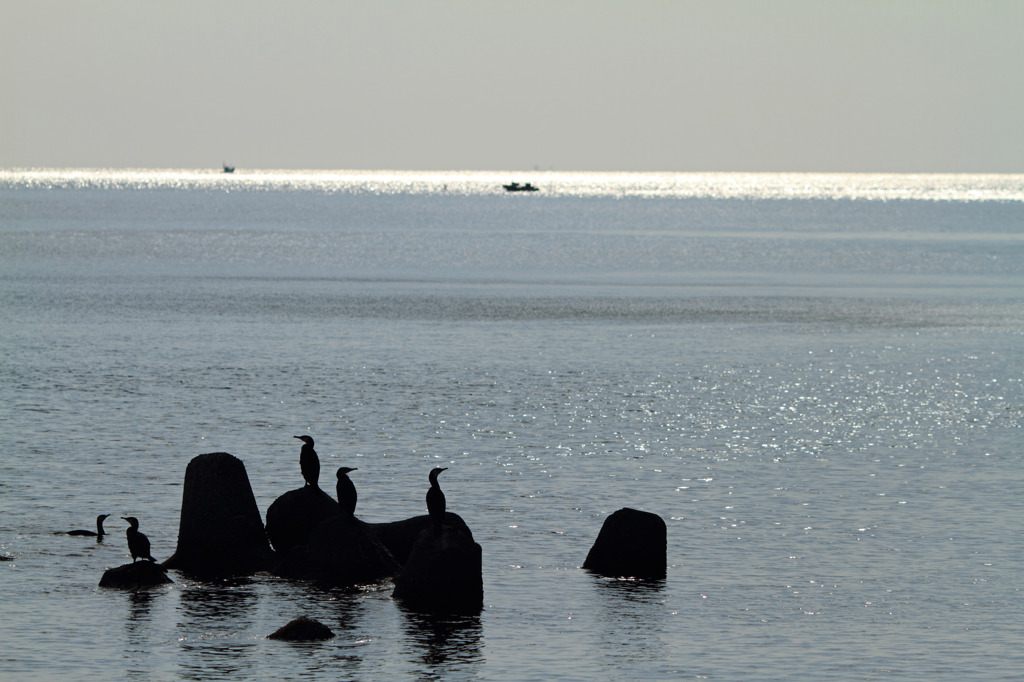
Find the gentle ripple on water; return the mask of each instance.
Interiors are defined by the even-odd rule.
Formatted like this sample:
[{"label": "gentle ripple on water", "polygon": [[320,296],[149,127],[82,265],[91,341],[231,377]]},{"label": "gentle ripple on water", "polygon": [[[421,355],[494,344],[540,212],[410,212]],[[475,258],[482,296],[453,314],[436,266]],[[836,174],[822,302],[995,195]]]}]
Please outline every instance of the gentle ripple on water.
[{"label": "gentle ripple on water", "polygon": [[[702,177],[555,178],[549,196],[512,199],[495,190],[496,175],[400,176],[4,171],[0,173],[0,443],[0,536],[2,607],[0,677],[16,679],[565,679],[1015,679],[1020,668],[1020,547],[1013,530],[1024,515],[1019,439],[1024,417],[1020,180],[1015,177]],[[361,518],[376,522],[421,514],[428,469],[442,463],[450,508],[464,516],[484,550],[485,609],[478,618],[436,619],[409,614],[392,601],[388,584],[351,592],[323,590],[262,575],[218,584],[173,574],[175,585],[134,594],[97,588],[101,571],[127,561],[121,516],[138,515],[159,559],[174,552],[184,467],[198,453],[227,450],[243,459],[260,509],[300,482],[294,434],[315,435],[325,470],[358,465]],[[669,577],[654,584],[596,578],[579,568],[605,516],[624,505],[656,511],[669,523]],[[264,637],[299,614],[319,618],[337,633],[328,643],[296,646]],[[105,541],[54,534],[54,530],[87,526],[98,511],[112,513]]]}]

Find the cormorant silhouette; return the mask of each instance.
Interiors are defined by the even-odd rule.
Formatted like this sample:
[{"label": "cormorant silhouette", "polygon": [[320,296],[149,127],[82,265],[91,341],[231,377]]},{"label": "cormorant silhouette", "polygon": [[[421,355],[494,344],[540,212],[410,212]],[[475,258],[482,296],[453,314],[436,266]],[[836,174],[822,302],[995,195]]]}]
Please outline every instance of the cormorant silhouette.
[{"label": "cormorant silhouette", "polygon": [[357,491],[352,481],[348,478],[347,474],[358,469],[346,467],[340,467],[337,472],[337,494],[340,507],[343,515],[353,519],[354,512],[357,502]]},{"label": "cormorant silhouette", "polygon": [[102,514],[96,517],[96,531],[81,529],[72,530],[67,532],[68,535],[81,536],[94,536],[101,537],[106,535],[103,526],[103,522],[110,514]]},{"label": "cormorant silhouette", "polygon": [[147,559],[155,563],[155,561],[150,552],[150,542],[145,534],[141,533],[138,529],[139,525],[138,519],[134,517],[121,517],[131,525],[126,532],[129,551],[133,559],[133,564],[139,558]]},{"label": "cormorant silhouette", "polygon": [[446,498],[438,483],[437,478],[439,474],[448,468],[434,468],[429,475],[429,479],[431,486],[426,495],[426,503],[428,512],[435,526],[440,527],[444,520],[446,509]]},{"label": "cormorant silhouette", "polygon": [[320,464],[318,456],[314,448],[314,442],[313,438],[307,435],[293,436],[304,443],[300,452],[300,469],[306,484],[318,488],[318,482],[320,470]]}]

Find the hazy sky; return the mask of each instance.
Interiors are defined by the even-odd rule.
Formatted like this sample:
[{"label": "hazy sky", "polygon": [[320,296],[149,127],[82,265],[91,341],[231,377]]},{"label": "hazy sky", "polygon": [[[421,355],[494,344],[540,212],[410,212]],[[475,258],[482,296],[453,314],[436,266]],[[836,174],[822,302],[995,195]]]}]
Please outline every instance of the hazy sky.
[{"label": "hazy sky", "polygon": [[218,167],[223,160],[243,168],[568,170],[1024,172],[1024,1],[1005,0],[324,0],[0,0],[0,166]]}]

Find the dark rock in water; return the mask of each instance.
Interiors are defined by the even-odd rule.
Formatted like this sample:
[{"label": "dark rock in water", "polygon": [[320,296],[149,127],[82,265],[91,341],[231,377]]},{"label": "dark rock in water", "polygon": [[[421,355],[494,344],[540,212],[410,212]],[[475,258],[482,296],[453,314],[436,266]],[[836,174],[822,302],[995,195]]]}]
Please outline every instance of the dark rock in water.
[{"label": "dark rock in water", "polygon": [[[373,531],[400,564],[405,564],[412,550],[422,531],[434,526],[430,515],[422,515],[395,522],[369,524]],[[468,526],[460,516],[451,512],[445,512],[445,524],[466,534],[472,540],[472,533]]]},{"label": "dark rock in water", "polygon": [[126,564],[105,571],[99,583],[100,587],[131,589],[146,588],[174,582],[166,574],[165,569],[160,565],[150,561],[144,560]]},{"label": "dark rock in water", "polygon": [[655,514],[628,508],[624,508],[615,512],[606,519],[599,534],[584,563],[583,568],[608,577],[665,578],[667,571],[667,528],[663,519]]},{"label": "dark rock in water", "polygon": [[482,549],[470,536],[460,530],[445,525],[439,528],[431,527],[421,531],[401,572],[396,579],[393,596],[411,610],[423,613],[449,613],[470,615],[479,613],[483,606]]},{"label": "dark rock in water", "polygon": [[275,572],[281,577],[314,581],[323,585],[334,587],[349,587],[376,582],[394,576],[401,567],[366,524],[359,520],[339,514],[320,523],[312,532],[307,543],[293,548],[285,554]]},{"label": "dark rock in water", "polygon": [[195,457],[188,465],[185,476],[177,550],[163,565],[173,568],[202,577],[217,577],[247,575],[272,568],[275,558],[269,544],[244,465],[239,459],[227,453],[210,453]]},{"label": "dark rock in water", "polygon": [[266,521],[266,533],[274,549],[278,552],[284,552],[294,547],[307,543],[311,531],[322,521],[339,513],[339,505],[337,501],[318,487],[304,485],[304,487],[286,492],[275,500],[267,510]]},{"label": "dark rock in water", "polygon": [[289,641],[318,641],[332,638],[334,634],[330,628],[316,620],[305,617],[301,617],[291,621],[267,637],[273,639]]}]

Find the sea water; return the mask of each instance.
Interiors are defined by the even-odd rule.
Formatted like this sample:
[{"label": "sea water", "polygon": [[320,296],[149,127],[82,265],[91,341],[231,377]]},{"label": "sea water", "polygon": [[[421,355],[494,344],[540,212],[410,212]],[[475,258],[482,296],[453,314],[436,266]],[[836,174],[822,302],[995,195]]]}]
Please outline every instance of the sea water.
[{"label": "sea water", "polygon": [[[882,175],[110,171],[0,170],[0,564],[0,679],[183,679],[718,680],[1017,679],[1023,667],[1024,516],[1024,176]],[[136,592],[98,588],[103,570],[128,562],[122,515],[138,517],[159,561],[175,549],[185,467],[196,454],[225,451],[243,460],[261,513],[282,493],[300,486],[299,434],[313,435],[330,492],[337,466],[356,467],[360,519],[377,523],[423,514],[428,470],[441,465],[449,509],[465,518],[483,550],[484,608],[479,617],[433,618],[408,613],[392,600],[387,582],[346,592],[260,576],[208,583],[171,572],[172,586]],[[657,513],[668,526],[668,578],[652,582],[599,578],[579,568],[607,515],[625,506]],[[337,633],[330,641],[297,646],[265,637],[300,614],[318,619]],[[110,513],[103,542],[58,533],[91,526],[97,513]],[[537,193],[506,193],[500,185],[515,180],[541,187]]]}]

